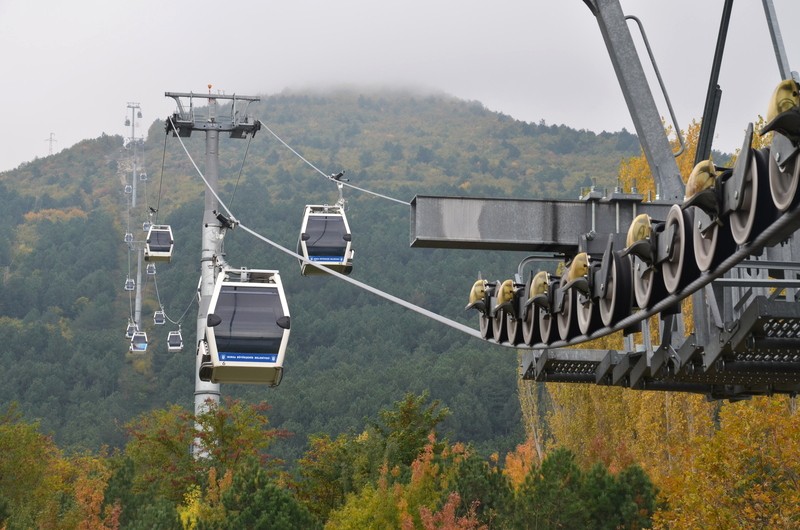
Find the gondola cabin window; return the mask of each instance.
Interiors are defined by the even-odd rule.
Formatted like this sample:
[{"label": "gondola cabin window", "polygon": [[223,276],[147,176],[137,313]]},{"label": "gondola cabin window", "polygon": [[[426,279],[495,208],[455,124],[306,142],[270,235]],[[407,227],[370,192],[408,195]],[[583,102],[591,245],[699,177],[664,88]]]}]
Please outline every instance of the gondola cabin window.
[{"label": "gondola cabin window", "polygon": [[344,261],[348,243],[345,239],[347,232],[341,216],[321,215],[315,215],[309,217],[306,229],[308,254],[309,259],[313,261],[338,263]]},{"label": "gondola cabin window", "polygon": [[227,285],[222,287],[216,306],[215,313],[223,321],[214,329],[219,359],[224,361],[276,362],[283,337],[283,329],[278,326],[277,321],[282,315],[281,304],[277,288],[262,288],[245,285]]}]

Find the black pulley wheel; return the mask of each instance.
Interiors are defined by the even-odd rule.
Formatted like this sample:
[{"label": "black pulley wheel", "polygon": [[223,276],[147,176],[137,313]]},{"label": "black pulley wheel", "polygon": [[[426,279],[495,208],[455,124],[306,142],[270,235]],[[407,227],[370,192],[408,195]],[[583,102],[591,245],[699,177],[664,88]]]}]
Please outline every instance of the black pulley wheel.
[{"label": "black pulley wheel", "polygon": [[693,222],[693,215],[691,211],[681,209],[677,204],[671,207],[666,218],[665,229],[662,236],[673,233],[672,249],[668,257],[662,264],[662,270],[664,285],[669,293],[675,293],[682,289],[692,281],[698,278],[700,273],[695,258],[692,226]]},{"label": "black pulley wheel", "polygon": [[744,245],[748,243],[772,223],[775,217],[775,206],[772,200],[768,182],[769,176],[767,156],[763,151],[753,151],[753,155],[749,169],[744,176],[742,204],[738,210],[732,212],[729,217],[732,236],[737,245]]},{"label": "black pulley wheel", "polygon": [[698,219],[703,214],[701,210],[696,209],[694,221],[692,223],[692,235],[695,258],[698,269],[702,272],[716,269],[719,264],[727,258],[731,256],[736,249],[736,244],[733,239],[729,224],[725,224],[713,223],[705,233],[701,232]]},{"label": "black pulley wheel", "polygon": [[631,260],[630,256],[623,256],[613,253],[608,282],[605,295],[598,299],[599,312],[604,326],[613,326],[619,321],[631,314],[632,307]]},{"label": "black pulley wheel", "polygon": [[578,292],[577,299],[577,314],[578,326],[581,334],[588,334],[593,332],[602,327],[602,321],[600,313],[599,304],[588,296]]},{"label": "black pulley wheel", "polygon": [[508,341],[508,336],[506,326],[506,311],[504,310],[496,311],[492,319],[492,331],[493,337],[497,343],[502,343]]},{"label": "black pulley wheel", "polygon": [[[579,335],[580,331],[577,319],[577,290],[572,288],[564,292],[563,306],[561,311],[557,316],[557,323],[559,335],[563,341],[569,340]],[[566,273],[560,278],[559,288],[562,288],[568,281]]]},{"label": "black pulley wheel", "polygon": [[484,339],[491,339],[493,336],[493,326],[492,319],[485,315],[481,313],[479,316],[479,326],[481,337]]},{"label": "black pulley wheel", "polygon": [[667,293],[664,283],[661,271],[654,267],[650,267],[638,257],[634,256],[633,261],[632,272],[634,296],[637,306],[642,309],[647,309],[665,297]]},{"label": "black pulley wheel", "polygon": [[529,346],[542,342],[539,330],[539,314],[542,310],[532,303],[528,308],[524,319],[521,322],[522,326],[523,343]]},{"label": "black pulley wheel", "polygon": [[549,344],[555,339],[553,330],[556,326],[554,324],[555,317],[545,310],[540,308],[538,312],[539,328],[541,342],[545,344]]},{"label": "black pulley wheel", "polygon": [[800,181],[800,155],[796,155],[792,161],[782,171],[775,159],[774,154],[769,152],[769,181],[771,197],[774,204],[778,211],[784,212],[798,202],[798,184]]},{"label": "black pulley wheel", "polygon": [[505,323],[508,342],[513,345],[516,345],[521,343],[523,339],[522,334],[522,320],[515,318],[508,312],[506,312],[506,321]]}]

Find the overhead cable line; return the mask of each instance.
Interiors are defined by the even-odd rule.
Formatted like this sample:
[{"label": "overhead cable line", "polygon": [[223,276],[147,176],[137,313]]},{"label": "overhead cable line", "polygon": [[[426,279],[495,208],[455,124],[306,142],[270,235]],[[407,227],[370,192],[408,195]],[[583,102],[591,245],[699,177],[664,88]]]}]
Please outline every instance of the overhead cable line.
[{"label": "overhead cable line", "polygon": [[164,143],[162,151],[162,159],[160,175],[159,188],[156,208],[155,209],[155,224],[158,224],[158,213],[160,209],[160,205],[162,194],[164,173],[167,141],[167,134],[164,137]]},{"label": "overhead cable line", "polygon": [[[245,163],[249,150],[250,145],[252,141],[254,135],[248,135],[248,140],[245,151],[237,178],[231,198],[231,205],[233,205],[238,187]],[[166,140],[166,134],[165,137]]]},{"label": "overhead cable line", "polygon": [[[237,221],[238,226],[255,237],[296,259],[323,270],[329,274],[389,301],[404,307],[473,337],[482,338],[477,330],[416,305],[366,284],[353,279],[310,260],[274,242]],[[235,218],[225,203],[221,201],[200,170],[179,135],[177,136],[190,161],[207,188],[216,199],[233,221]]]},{"label": "overhead cable line", "polygon": [[259,120],[260,124],[281,143],[308,165],[327,179],[336,182],[340,182],[346,186],[356,190],[405,205],[410,206],[409,202],[371,191],[348,183],[348,182],[335,179],[331,176],[324,173],[289,145],[267,126],[263,121]]},{"label": "overhead cable line", "polygon": [[162,302],[160,296],[156,277],[153,277],[153,283],[154,283],[157,300],[159,307],[164,313],[166,319],[173,324],[180,326],[187,313],[194,303],[196,297],[193,295],[191,298],[189,303],[186,308],[178,319],[173,321],[172,317],[171,319],[165,310]]}]

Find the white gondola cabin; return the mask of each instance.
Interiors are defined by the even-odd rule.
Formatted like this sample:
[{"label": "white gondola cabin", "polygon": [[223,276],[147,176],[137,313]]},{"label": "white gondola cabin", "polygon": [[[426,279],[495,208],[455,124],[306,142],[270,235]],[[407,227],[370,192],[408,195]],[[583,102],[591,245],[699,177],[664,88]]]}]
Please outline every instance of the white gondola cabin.
[{"label": "white gondola cabin", "polygon": [[148,263],[146,269],[146,274],[149,275],[155,275],[156,273],[156,265],[153,263]]},{"label": "white gondola cabin", "polygon": [[[316,262],[325,267],[343,274],[350,274],[353,268],[352,261],[354,252],[351,243],[352,236],[342,205],[306,205],[298,244],[297,253],[310,261]],[[325,274],[323,270],[301,261],[301,275]]]},{"label": "white gondola cabin", "polygon": [[124,193],[127,194],[132,194],[133,190],[133,189],[132,185],[128,184],[126,184],[124,188]]},{"label": "white gondola cabin", "polygon": [[127,291],[134,291],[135,289],[135,281],[133,278],[127,277],[124,286],[124,290]]},{"label": "white gondola cabin", "polygon": [[124,242],[127,243],[132,243],[133,241],[133,235],[131,232],[127,232],[124,237]]},{"label": "white gondola cabin", "polygon": [[150,229],[152,225],[152,223],[148,221],[144,221],[146,222],[143,222],[142,229],[145,232],[149,232]]},{"label": "white gondola cabin", "polygon": [[132,338],[136,330],[136,326],[129,319],[126,329],[125,337],[129,339]]},{"label": "white gondola cabin", "polygon": [[182,335],[180,330],[169,331],[167,340],[168,352],[173,353],[177,352],[181,352],[183,348],[183,344]]},{"label": "white gondola cabin", "polygon": [[146,352],[148,344],[147,336],[144,331],[135,331],[131,338],[130,347],[130,352],[141,353]]},{"label": "white gondola cabin", "polygon": [[165,312],[162,310],[158,310],[154,312],[154,316],[153,318],[155,326],[156,325],[163,325],[166,323],[166,319]]},{"label": "white gondola cabin", "polygon": [[200,341],[198,354],[203,356],[200,372],[200,379],[217,383],[259,383],[277,386],[282,378],[284,357],[289,337],[290,320],[287,303],[278,271],[268,270],[223,269],[216,278],[215,289],[209,304],[205,339]]},{"label": "white gondola cabin", "polygon": [[162,261],[169,262],[171,259],[174,245],[172,231],[170,225],[151,225],[149,229],[146,241],[144,253],[144,259],[147,261]]}]

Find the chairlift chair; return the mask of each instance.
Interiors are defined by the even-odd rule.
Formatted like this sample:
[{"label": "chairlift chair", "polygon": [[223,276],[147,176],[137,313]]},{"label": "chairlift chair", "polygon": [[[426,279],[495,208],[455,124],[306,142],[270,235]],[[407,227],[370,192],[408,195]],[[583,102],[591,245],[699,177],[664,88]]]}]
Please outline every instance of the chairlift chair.
[{"label": "chairlift chair", "polygon": [[259,383],[277,387],[282,378],[284,357],[290,330],[290,321],[287,303],[278,271],[273,270],[223,269],[217,276],[214,291],[209,304],[205,338],[198,343],[198,354],[202,356],[200,379],[217,383]]},{"label": "chairlift chair", "polygon": [[162,310],[155,310],[153,319],[155,325],[163,325],[166,323],[166,319],[165,312]]},{"label": "chairlift chair", "polygon": [[147,350],[148,342],[146,333],[143,331],[135,331],[131,338],[130,347],[130,351],[136,353],[142,353]]},{"label": "chairlift chair", "polygon": [[[306,205],[297,249],[297,253],[303,256],[307,260],[318,263],[324,267],[346,275],[350,274],[353,268],[352,261],[354,252],[351,242],[351,233],[342,204],[334,205]],[[301,275],[308,275],[326,274],[323,270],[301,260]]]},{"label": "chairlift chair", "polygon": [[168,225],[151,225],[147,235],[144,253],[144,259],[147,261],[161,261],[168,262],[171,260],[174,243],[171,227]]},{"label": "chairlift chair", "polygon": [[156,273],[156,267],[155,263],[148,263],[146,269],[147,276],[148,275],[155,275]]},{"label": "chairlift chair", "polygon": [[183,347],[183,342],[181,332],[180,330],[169,331],[167,340],[168,352],[173,353],[182,351]]},{"label": "chairlift chair", "polygon": [[133,278],[127,277],[124,286],[124,290],[127,291],[131,291],[135,290],[135,281]]}]

